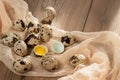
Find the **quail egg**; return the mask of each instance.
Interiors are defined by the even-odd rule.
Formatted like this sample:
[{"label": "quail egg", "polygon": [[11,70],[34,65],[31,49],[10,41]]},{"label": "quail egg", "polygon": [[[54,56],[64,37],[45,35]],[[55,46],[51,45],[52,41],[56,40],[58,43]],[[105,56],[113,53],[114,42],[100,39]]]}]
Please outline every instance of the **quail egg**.
[{"label": "quail egg", "polygon": [[49,24],[50,25],[51,24],[53,19],[54,19],[56,14],[56,10],[52,7],[46,7],[45,10],[44,14],[42,15],[44,15],[42,20],[41,21],[42,24]]},{"label": "quail egg", "polygon": [[73,55],[70,59],[69,61],[71,65],[75,67],[80,64],[86,64],[87,60],[87,59],[84,55],[80,54],[75,54],[77,55]]},{"label": "quail egg", "polygon": [[30,34],[24,39],[26,40],[24,40],[27,45],[29,46],[27,47],[33,47],[40,44],[40,41],[39,37],[35,34]]},{"label": "quail egg", "polygon": [[26,56],[27,54],[27,46],[25,42],[21,40],[17,41],[14,45],[14,49],[13,47],[15,53],[20,56]]},{"label": "quail egg", "polygon": [[56,14],[56,10],[52,7],[46,7],[45,9],[45,13],[46,17],[47,17],[51,20],[53,20],[54,19]]},{"label": "quail egg", "polygon": [[51,39],[49,38],[52,38],[52,28],[51,30],[50,25],[44,24],[46,25],[42,25],[40,29],[40,35],[39,33],[41,40],[41,41],[46,42],[47,42]]},{"label": "quail egg", "polygon": [[21,19],[18,19],[14,21],[13,24],[13,28],[18,31],[24,31],[26,28],[26,24],[25,20]]},{"label": "quail egg", "polygon": [[71,45],[74,44],[75,41],[74,37],[71,33],[67,33],[61,37],[61,42],[65,45],[63,46],[67,46],[66,47]]},{"label": "quail egg", "polygon": [[38,34],[40,29],[40,25],[38,24],[33,24],[31,21],[28,25],[28,29],[27,30],[28,34],[29,34],[33,33]]},{"label": "quail egg", "polygon": [[14,33],[6,33],[8,34],[4,34],[2,37],[2,43],[10,47],[13,47],[15,42],[19,40],[20,38]]},{"label": "quail egg", "polygon": [[13,67],[16,72],[20,73],[24,73],[30,71],[32,69],[32,65],[30,61],[25,58],[20,58],[22,59],[18,59],[13,62]]},{"label": "quail egg", "polygon": [[41,61],[41,66],[45,69],[49,71],[55,71],[58,67],[58,62],[54,57],[50,56],[44,56]]}]

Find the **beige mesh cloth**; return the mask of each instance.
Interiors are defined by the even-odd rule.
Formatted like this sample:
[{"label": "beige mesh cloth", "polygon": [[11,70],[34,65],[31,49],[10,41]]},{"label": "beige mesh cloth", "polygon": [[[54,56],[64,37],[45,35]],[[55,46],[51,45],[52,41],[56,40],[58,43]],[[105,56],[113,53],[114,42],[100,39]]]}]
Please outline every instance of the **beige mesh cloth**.
[{"label": "beige mesh cloth", "polygon": [[[43,69],[40,64],[39,60],[32,55],[27,56],[27,60],[28,59],[32,62],[33,66],[33,68],[32,70],[28,72],[23,74],[19,74],[19,75],[32,76],[37,76],[50,77],[61,76],[61,78],[57,80],[120,80],[120,38],[118,34],[116,33],[106,31],[104,32],[97,32],[85,33],[77,31],[72,31],[77,43],[67,48],[65,52],[63,54],[57,55],[53,55],[59,62],[60,63],[59,68],[57,71],[53,72],[49,72]],[[3,34],[9,32],[14,32],[18,34],[23,39],[24,35],[25,34],[21,32],[17,32],[12,29],[12,21],[19,18],[25,18],[28,14],[28,5],[22,0],[0,0],[0,26],[1,34]],[[0,43],[0,60],[12,71],[17,74],[14,70],[12,65],[14,60],[19,57],[12,52],[12,49]],[[69,64],[69,60],[72,55],[74,55],[75,54],[81,54],[85,55],[88,59],[88,63],[84,66],[80,64],[76,67],[74,68]],[[58,29],[57,27],[52,27],[53,31],[53,37],[48,43],[44,43],[44,45],[48,46],[49,50],[50,52],[51,50],[51,46],[54,41],[59,39],[66,31]]]}]

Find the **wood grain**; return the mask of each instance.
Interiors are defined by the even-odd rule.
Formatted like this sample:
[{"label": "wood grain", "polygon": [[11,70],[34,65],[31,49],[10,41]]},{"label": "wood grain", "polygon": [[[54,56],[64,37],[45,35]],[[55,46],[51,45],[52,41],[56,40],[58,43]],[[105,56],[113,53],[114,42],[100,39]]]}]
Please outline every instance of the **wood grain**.
[{"label": "wood grain", "polygon": [[120,19],[119,21],[120,17],[120,0],[93,0],[93,2],[88,18],[85,26],[84,31],[90,31],[88,32],[99,31],[107,30],[114,31],[120,33],[120,29],[119,24],[120,26]]},{"label": "wood grain", "polygon": [[21,80],[21,76],[19,76],[13,73],[1,62],[0,63],[0,80]]}]

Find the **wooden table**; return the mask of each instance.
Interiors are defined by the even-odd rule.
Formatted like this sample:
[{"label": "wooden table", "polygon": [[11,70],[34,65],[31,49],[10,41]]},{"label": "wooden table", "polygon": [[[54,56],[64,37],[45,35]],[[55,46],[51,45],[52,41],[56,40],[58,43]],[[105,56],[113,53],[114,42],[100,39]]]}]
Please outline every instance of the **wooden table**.
[{"label": "wooden table", "polygon": [[[56,10],[57,11],[57,15],[55,19],[54,20],[52,25],[53,25],[59,28],[70,31],[76,30],[84,32],[85,31],[89,32],[100,31],[107,30],[114,31],[119,33],[120,31],[120,0],[24,0],[28,3],[30,11],[38,18],[41,19],[41,16],[45,7],[49,6],[53,6]],[[55,80],[58,78],[47,78],[35,77],[31,77],[19,76],[13,73],[1,62],[0,63],[0,80]]]}]

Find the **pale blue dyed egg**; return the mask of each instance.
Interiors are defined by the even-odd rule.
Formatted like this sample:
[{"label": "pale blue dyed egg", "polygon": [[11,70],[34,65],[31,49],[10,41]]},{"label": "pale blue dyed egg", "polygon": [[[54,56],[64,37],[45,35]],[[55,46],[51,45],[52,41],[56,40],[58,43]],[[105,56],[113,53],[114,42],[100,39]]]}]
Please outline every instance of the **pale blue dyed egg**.
[{"label": "pale blue dyed egg", "polygon": [[52,47],[52,51],[56,53],[62,53],[64,50],[64,44],[63,46],[62,42],[56,41],[58,42],[53,43]]}]

